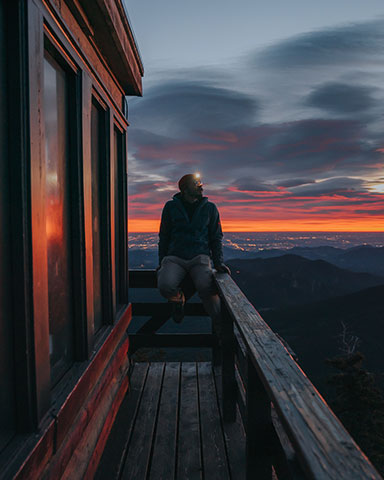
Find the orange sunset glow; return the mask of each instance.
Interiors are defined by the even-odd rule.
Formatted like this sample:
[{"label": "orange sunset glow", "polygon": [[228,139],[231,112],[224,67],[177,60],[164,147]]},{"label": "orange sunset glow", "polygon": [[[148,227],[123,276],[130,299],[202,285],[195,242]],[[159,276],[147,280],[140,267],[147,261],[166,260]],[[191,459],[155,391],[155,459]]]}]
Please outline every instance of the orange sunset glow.
[{"label": "orange sunset glow", "polygon": [[[234,219],[222,220],[222,228],[224,232],[274,232],[278,231],[285,232],[297,231],[310,232],[332,232],[380,232],[384,231],[384,222],[382,218],[378,221],[370,218],[365,218],[358,221],[351,219],[340,218],[332,221],[328,219],[320,219],[303,221],[301,220],[283,221],[279,220],[249,221],[241,221]],[[130,219],[128,226],[129,232],[136,233],[155,233],[159,231],[160,219]]]}]

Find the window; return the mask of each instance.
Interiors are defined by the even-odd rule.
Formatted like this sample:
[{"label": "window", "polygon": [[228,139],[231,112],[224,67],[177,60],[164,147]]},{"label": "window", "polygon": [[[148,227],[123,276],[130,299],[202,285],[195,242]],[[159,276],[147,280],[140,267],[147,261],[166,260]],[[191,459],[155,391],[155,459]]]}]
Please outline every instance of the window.
[{"label": "window", "polygon": [[44,114],[45,136],[46,188],[46,224],[48,272],[49,320],[49,340],[51,375],[52,384],[57,383],[73,362],[74,356],[74,333],[72,295],[72,257],[71,242],[70,165],[68,131],[68,82],[67,73],[50,54],[46,52],[44,58]]},{"label": "window", "polygon": [[126,285],[127,269],[127,241],[126,224],[125,220],[126,216],[126,183],[125,150],[125,138],[123,134],[119,129],[115,127],[114,132],[114,202],[115,244],[115,290],[116,310],[118,311],[123,304],[127,303]]},{"label": "window", "polygon": [[93,100],[91,110],[91,153],[92,197],[92,233],[93,255],[93,288],[94,310],[94,332],[96,333],[103,326],[103,312],[105,309],[103,305],[103,251],[105,255],[105,248],[103,248],[103,234],[102,229],[106,227],[102,217],[104,192],[102,180],[102,168],[105,163],[105,152],[103,135],[105,128],[105,111]]},{"label": "window", "polygon": [[10,206],[10,189],[7,141],[8,136],[7,127],[7,87],[6,76],[7,68],[6,57],[5,24],[4,11],[5,3],[0,3],[0,131],[0,261],[0,378],[0,450],[5,446],[12,436],[14,427],[15,413],[15,401],[13,387],[14,380],[13,347],[13,337],[12,330],[13,326],[12,315],[12,289],[11,249],[10,218],[9,214]]}]

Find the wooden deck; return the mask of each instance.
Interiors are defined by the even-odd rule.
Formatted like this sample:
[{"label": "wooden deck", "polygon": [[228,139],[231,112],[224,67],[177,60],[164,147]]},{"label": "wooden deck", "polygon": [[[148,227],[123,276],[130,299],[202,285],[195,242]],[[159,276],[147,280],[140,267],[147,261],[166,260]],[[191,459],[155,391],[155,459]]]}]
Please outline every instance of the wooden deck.
[{"label": "wooden deck", "polygon": [[156,480],[187,479],[245,479],[245,435],[239,413],[234,423],[224,423],[220,409],[220,397],[218,376],[213,371],[211,363],[206,362],[188,363],[173,362],[169,363],[136,363],[131,374],[131,385],[117,416],[95,477],[97,479],[127,479],[131,480],[152,479]]}]

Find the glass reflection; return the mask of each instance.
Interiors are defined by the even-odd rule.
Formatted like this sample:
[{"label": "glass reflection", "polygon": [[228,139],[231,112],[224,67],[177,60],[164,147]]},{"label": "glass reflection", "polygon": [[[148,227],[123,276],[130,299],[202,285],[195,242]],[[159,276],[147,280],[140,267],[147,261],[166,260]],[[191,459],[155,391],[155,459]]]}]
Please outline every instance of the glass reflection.
[{"label": "glass reflection", "polygon": [[92,173],[92,219],[93,241],[93,285],[94,307],[94,331],[97,332],[101,327],[103,322],[102,287],[101,238],[101,189],[100,178],[101,156],[102,150],[100,147],[100,136],[102,125],[102,112],[92,103],[91,118],[91,151]]},{"label": "glass reflection", "polygon": [[51,378],[54,385],[69,367],[73,360],[73,325],[71,267],[70,187],[69,168],[67,120],[68,122],[68,89],[66,73],[50,55],[46,54],[44,60],[44,110],[45,134],[46,188],[46,224],[48,267],[49,319]]}]

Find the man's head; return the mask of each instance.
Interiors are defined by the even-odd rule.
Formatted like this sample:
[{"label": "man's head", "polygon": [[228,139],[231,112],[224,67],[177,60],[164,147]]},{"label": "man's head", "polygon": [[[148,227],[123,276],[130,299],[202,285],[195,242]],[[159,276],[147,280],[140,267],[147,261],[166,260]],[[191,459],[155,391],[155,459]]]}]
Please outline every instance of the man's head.
[{"label": "man's head", "polygon": [[203,195],[203,183],[202,185],[200,174],[196,173],[197,174],[189,174],[185,175],[179,180],[178,185],[182,195],[188,199],[195,200],[200,200]]}]

